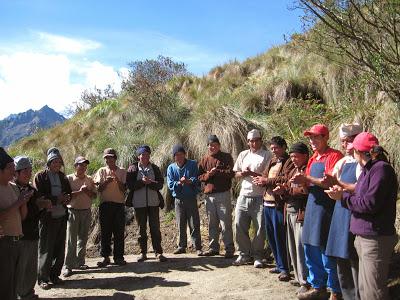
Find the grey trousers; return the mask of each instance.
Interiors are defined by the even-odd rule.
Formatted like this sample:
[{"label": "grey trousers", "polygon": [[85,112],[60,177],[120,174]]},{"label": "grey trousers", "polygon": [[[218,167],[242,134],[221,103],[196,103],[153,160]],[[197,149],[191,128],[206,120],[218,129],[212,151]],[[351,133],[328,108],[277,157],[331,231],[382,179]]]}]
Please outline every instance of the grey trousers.
[{"label": "grey trousers", "polygon": [[359,285],[360,299],[365,300],[375,299],[384,300],[389,299],[387,284],[387,280],[389,269],[389,265],[391,257],[397,238],[394,236],[359,236],[357,235],[355,239],[355,245],[359,258]]},{"label": "grey trousers", "polygon": [[234,253],[233,233],[232,228],[232,212],[231,195],[230,191],[225,191],[227,192],[207,194],[205,196],[205,205],[208,218],[209,244],[211,250],[219,252],[220,250],[219,237],[220,231],[221,233],[223,242],[227,253]]},{"label": "grey trousers", "polygon": [[189,226],[192,243],[195,247],[197,251],[202,249],[200,230],[200,220],[197,202],[197,198],[189,199],[181,199],[175,198],[175,206],[176,220],[179,232],[179,236],[178,245],[179,248],[187,248],[187,235],[186,231],[187,225]]},{"label": "grey trousers", "polygon": [[39,221],[39,255],[38,278],[38,283],[44,282],[48,282],[60,276],[63,264],[64,264],[66,231],[67,223],[67,217],[53,218],[48,213]]},{"label": "grey trousers", "polygon": [[18,279],[16,283],[16,289],[17,295],[19,299],[30,299],[36,294],[34,289],[36,282],[37,278],[38,260],[38,240],[20,240],[20,252],[19,259],[17,264],[16,273]]},{"label": "grey trousers", "polygon": [[337,258],[337,272],[340,285],[342,292],[342,296],[344,300],[360,300],[358,285],[358,260],[353,259],[349,259]]},{"label": "grey trousers", "polygon": [[65,262],[65,268],[69,269],[73,269],[85,264],[86,246],[88,238],[88,234],[91,221],[91,209],[79,210],[69,208],[69,215],[67,223],[67,242]]},{"label": "grey trousers", "polygon": [[307,275],[308,271],[307,267],[305,263],[304,246],[302,242],[302,234],[303,224],[296,222],[297,217],[297,213],[287,212],[286,218],[287,226],[287,241],[290,258],[291,263],[293,268],[295,279],[302,285],[307,284]]},{"label": "grey trousers", "polygon": [[[262,259],[266,235],[263,217],[263,196],[255,197],[238,196],[235,212],[235,218],[236,240],[238,250],[242,256],[252,256],[256,259]],[[252,241],[250,240],[249,231],[251,223],[253,223],[254,231],[254,237]]]}]

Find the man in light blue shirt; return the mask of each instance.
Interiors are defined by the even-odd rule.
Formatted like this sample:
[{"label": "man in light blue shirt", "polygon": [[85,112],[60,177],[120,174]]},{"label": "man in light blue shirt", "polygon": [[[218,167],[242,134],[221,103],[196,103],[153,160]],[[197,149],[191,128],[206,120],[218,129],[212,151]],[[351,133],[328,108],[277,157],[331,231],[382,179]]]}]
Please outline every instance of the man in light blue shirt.
[{"label": "man in light blue shirt", "polygon": [[182,145],[175,145],[173,148],[173,155],[175,162],[169,165],[167,169],[167,179],[168,187],[175,199],[175,205],[176,219],[179,230],[179,236],[178,247],[174,254],[186,253],[187,244],[186,225],[187,223],[189,225],[192,242],[196,249],[198,255],[203,256],[200,231],[200,221],[197,203],[197,195],[200,190],[200,183],[198,179],[199,172],[196,160],[190,160],[186,158],[186,151]]}]

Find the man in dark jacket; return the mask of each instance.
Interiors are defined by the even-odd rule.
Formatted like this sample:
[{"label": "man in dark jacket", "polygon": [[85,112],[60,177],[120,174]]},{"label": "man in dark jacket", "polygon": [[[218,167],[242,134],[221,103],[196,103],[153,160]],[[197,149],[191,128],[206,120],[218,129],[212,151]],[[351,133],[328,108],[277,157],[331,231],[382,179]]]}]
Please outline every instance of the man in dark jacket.
[{"label": "man in dark jacket", "polygon": [[161,238],[159,214],[159,207],[163,207],[162,195],[158,192],[163,187],[164,179],[158,166],[150,162],[150,157],[151,151],[149,146],[143,145],[137,149],[138,162],[129,167],[127,174],[126,184],[129,190],[127,205],[134,207],[139,230],[139,235],[138,240],[141,250],[141,254],[137,260],[140,262],[147,260],[147,221],[149,224],[154,253],[160,262],[166,261],[161,245]]},{"label": "man in dark jacket", "polygon": [[233,258],[235,249],[234,248],[232,226],[232,212],[231,193],[232,179],[235,175],[233,168],[234,163],[231,154],[220,151],[221,147],[218,137],[215,135],[210,135],[207,140],[208,150],[208,154],[202,158],[199,164],[199,178],[204,186],[203,191],[206,197],[205,198],[206,209],[208,218],[209,244],[210,249],[203,255],[210,256],[219,255],[220,248],[219,239],[219,234],[221,230],[223,240],[225,247],[225,258]]},{"label": "man in dark jacket", "polygon": [[19,299],[34,299],[39,297],[35,293],[34,288],[37,279],[38,257],[39,224],[39,220],[41,209],[45,207],[50,208],[51,204],[50,200],[38,199],[37,196],[37,191],[29,184],[32,174],[32,165],[30,159],[24,156],[17,156],[14,160],[16,173],[15,176],[15,184],[14,188],[18,196],[23,192],[33,192],[33,195],[27,203],[27,214],[22,223],[23,236],[20,242],[20,255],[17,266],[17,277],[18,279],[16,288],[17,294]]},{"label": "man in dark jacket", "polygon": [[64,261],[67,220],[67,209],[66,204],[70,201],[71,189],[68,179],[62,171],[63,161],[60,153],[57,148],[50,148],[47,153],[47,165],[46,169],[36,174],[34,181],[34,185],[38,192],[38,196],[50,200],[53,207],[42,214],[39,225],[39,260],[38,283],[42,289],[50,289],[50,283],[55,284],[61,283],[60,275]]}]

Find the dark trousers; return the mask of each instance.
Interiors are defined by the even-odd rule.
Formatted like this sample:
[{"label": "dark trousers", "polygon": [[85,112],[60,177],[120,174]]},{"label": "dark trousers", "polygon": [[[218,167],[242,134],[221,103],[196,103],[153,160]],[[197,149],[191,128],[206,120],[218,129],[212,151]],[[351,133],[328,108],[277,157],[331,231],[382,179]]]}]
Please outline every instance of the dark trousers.
[{"label": "dark trousers", "polygon": [[24,239],[19,242],[21,243],[20,250],[20,257],[18,261],[17,268],[17,275],[18,281],[16,285],[16,289],[17,293],[19,299],[32,299],[36,293],[34,289],[36,282],[37,278],[38,266],[38,240],[24,240]]},{"label": "dark trousers", "polygon": [[49,282],[49,281],[59,277],[64,263],[65,247],[67,220],[67,216],[56,218],[52,218],[50,214],[46,214],[39,222],[39,257],[38,278],[38,282]]},{"label": "dark trousers", "polygon": [[99,214],[101,233],[101,257],[109,257],[111,254],[111,239],[113,235],[113,243],[114,247],[113,252],[113,256],[114,260],[123,259],[124,253],[124,241],[125,219],[125,208],[123,203],[103,202],[99,208]]},{"label": "dark trousers", "polygon": [[139,235],[138,240],[141,249],[141,253],[146,254],[147,252],[147,242],[148,238],[147,233],[147,221],[149,224],[151,237],[153,249],[156,254],[162,254],[163,252],[161,245],[161,234],[160,229],[159,210],[159,206],[150,206],[148,207],[135,208],[135,213],[138,226]]},{"label": "dark trousers", "polygon": [[179,231],[179,235],[178,248],[187,248],[187,236],[186,232],[187,228],[187,224],[189,226],[192,243],[195,246],[196,250],[201,250],[202,246],[201,242],[200,227],[200,220],[197,202],[196,198],[190,199],[185,199],[183,200],[175,198],[175,206],[176,220]]},{"label": "dark trousers", "polygon": [[264,211],[265,225],[267,236],[268,242],[272,250],[276,264],[277,268],[281,272],[289,272],[288,265],[288,260],[286,246],[286,235],[284,223],[283,211],[274,207],[270,207],[264,206]]},{"label": "dark trousers", "polygon": [[16,284],[18,279],[16,275],[16,270],[18,262],[20,251],[20,242],[13,241],[8,237],[0,238],[0,296],[2,300],[13,300],[17,299],[16,290]]}]

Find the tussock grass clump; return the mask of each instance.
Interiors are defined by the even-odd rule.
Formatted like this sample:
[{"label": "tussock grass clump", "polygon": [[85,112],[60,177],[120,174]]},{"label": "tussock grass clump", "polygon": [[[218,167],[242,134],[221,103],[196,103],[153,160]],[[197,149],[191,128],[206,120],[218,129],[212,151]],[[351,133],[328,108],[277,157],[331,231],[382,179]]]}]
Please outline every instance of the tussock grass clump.
[{"label": "tussock grass clump", "polygon": [[206,151],[206,142],[208,135],[213,134],[217,135],[221,143],[222,149],[232,154],[235,159],[241,151],[247,147],[246,135],[248,131],[258,126],[246,119],[239,113],[231,107],[224,106],[214,111],[205,112],[204,115],[197,116],[197,120],[190,129],[185,142],[196,158],[202,157]]}]

